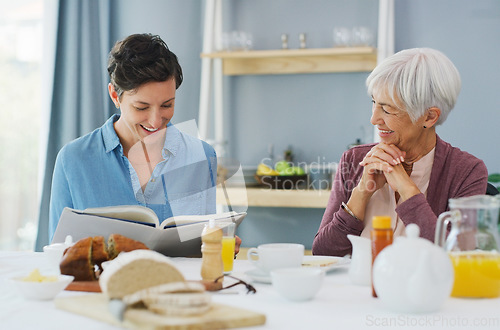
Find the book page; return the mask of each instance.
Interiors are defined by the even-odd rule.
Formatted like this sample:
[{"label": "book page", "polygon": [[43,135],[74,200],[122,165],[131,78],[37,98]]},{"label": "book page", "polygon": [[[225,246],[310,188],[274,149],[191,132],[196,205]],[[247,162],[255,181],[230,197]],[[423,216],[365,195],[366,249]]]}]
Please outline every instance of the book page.
[{"label": "book page", "polygon": [[94,208],[88,208],[82,211],[74,210],[76,212],[82,214],[88,214],[102,216],[115,219],[126,220],[139,223],[153,224],[155,227],[159,227],[159,222],[158,218],[156,214],[152,209],[139,205],[121,205],[119,206],[114,206]]},{"label": "book page", "polygon": [[159,228],[164,228],[177,227],[189,224],[192,224],[200,222],[207,222],[213,218],[216,222],[224,221],[241,222],[239,218],[246,216],[246,212],[237,213],[239,212],[227,212],[218,214],[200,215],[184,215],[171,217],[165,220],[160,224]]}]

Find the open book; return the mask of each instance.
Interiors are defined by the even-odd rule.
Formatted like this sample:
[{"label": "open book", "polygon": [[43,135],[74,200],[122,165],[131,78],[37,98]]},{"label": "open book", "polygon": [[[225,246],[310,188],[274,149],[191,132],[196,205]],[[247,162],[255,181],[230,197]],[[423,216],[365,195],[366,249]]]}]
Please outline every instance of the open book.
[{"label": "open book", "polygon": [[245,217],[247,213],[228,212],[219,214],[201,215],[187,215],[171,217],[160,222],[155,212],[147,207],[136,205],[125,205],[86,209],[82,211],[69,208],[65,208],[62,213],[53,238],[52,243],[63,243],[67,235],[71,235],[74,241],[91,236],[103,236],[107,238],[110,234],[117,233],[142,242],[151,249],[172,257],[201,256],[201,234],[205,225],[212,219],[220,226],[232,222],[238,226]]}]

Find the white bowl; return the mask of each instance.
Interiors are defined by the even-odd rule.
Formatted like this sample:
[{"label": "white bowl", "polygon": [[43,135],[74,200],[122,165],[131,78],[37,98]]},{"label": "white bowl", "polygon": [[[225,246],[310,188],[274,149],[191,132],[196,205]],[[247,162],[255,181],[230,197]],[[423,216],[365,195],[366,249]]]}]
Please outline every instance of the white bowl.
[{"label": "white bowl", "polygon": [[322,269],[312,268],[284,268],[271,271],[271,278],[273,287],[284,297],[293,301],[304,301],[311,300],[317,293],[321,287],[324,277],[324,273]]},{"label": "white bowl", "polygon": [[38,282],[24,281],[23,278],[25,277],[17,277],[12,279],[19,292],[27,299],[34,300],[50,300],[52,299],[69,285],[74,279],[74,277],[69,275],[57,275],[57,281],[49,282]]}]

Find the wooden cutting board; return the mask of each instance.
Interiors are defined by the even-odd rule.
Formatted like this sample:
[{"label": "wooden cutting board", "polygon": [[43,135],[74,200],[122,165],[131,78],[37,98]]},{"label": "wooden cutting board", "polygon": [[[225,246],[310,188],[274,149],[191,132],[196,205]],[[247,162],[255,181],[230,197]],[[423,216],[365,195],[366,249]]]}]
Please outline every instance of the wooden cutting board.
[{"label": "wooden cutting board", "polygon": [[94,292],[101,292],[100,286],[98,281],[73,281],[64,289],[67,291],[75,291]]},{"label": "wooden cutting board", "polygon": [[183,317],[167,316],[154,313],[146,309],[128,309],[125,313],[125,321],[119,322],[108,310],[108,299],[102,294],[97,293],[87,295],[71,297],[57,298],[55,302],[56,307],[71,312],[115,325],[130,328],[169,329],[214,329],[231,328],[262,325],[266,322],[266,316],[263,314],[243,309],[221,304],[212,304],[211,310],[203,314],[187,317]]}]

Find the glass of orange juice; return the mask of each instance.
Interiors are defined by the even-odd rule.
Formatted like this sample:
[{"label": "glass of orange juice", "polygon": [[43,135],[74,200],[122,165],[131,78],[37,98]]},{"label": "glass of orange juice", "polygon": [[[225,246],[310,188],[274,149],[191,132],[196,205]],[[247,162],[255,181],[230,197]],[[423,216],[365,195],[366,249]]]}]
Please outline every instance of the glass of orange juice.
[{"label": "glass of orange juice", "polygon": [[230,223],[226,225],[223,225],[222,229],[223,233],[222,244],[222,252],[223,268],[224,274],[230,274],[233,269],[234,258],[235,252],[235,223]]}]

